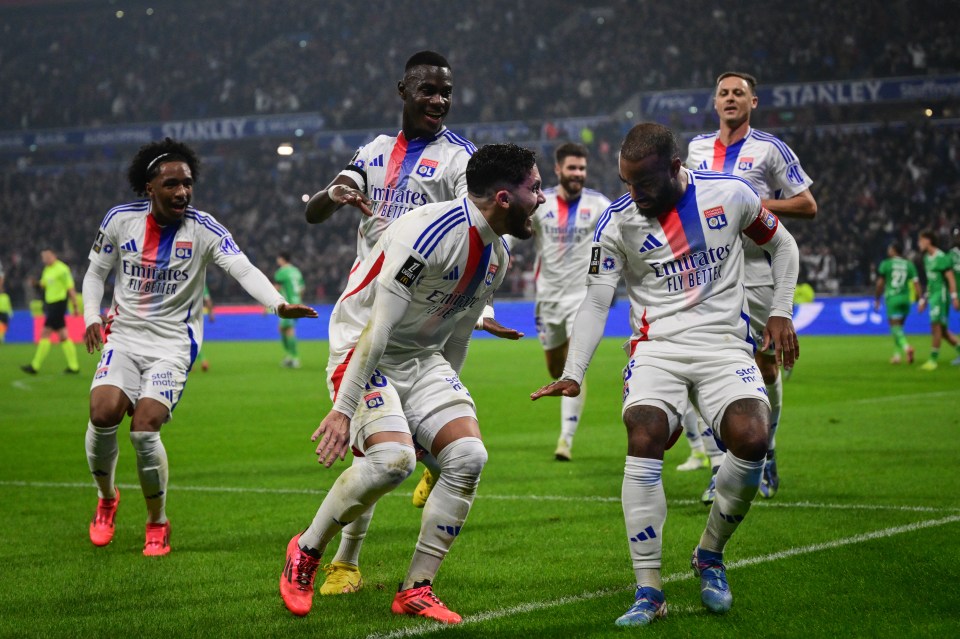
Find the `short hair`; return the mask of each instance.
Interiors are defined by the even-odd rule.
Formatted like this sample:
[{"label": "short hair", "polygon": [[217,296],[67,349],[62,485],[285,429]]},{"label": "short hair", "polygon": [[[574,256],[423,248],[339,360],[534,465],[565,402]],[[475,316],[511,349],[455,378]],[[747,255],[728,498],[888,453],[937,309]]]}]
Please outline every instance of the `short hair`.
[{"label": "short hair", "polygon": [[514,188],[524,182],[536,164],[536,157],[533,151],[511,143],[490,144],[480,147],[472,156],[468,162],[466,170],[466,178],[469,194],[479,197],[489,197],[498,186],[507,185]]},{"label": "short hair", "polygon": [[404,68],[405,73],[415,66],[432,66],[450,69],[450,65],[445,57],[433,51],[425,50],[413,54],[407,61]]},{"label": "short hair", "polygon": [[291,257],[289,252],[285,251],[280,251],[277,256],[287,262],[291,262]]},{"label": "short hair", "polygon": [[669,161],[679,157],[679,145],[672,131],[668,128],[657,123],[647,122],[635,125],[627,134],[621,146],[620,155],[627,161],[637,161],[654,154],[663,159]]},{"label": "short hair", "polygon": [[557,147],[554,154],[556,163],[560,164],[568,157],[572,156],[582,158],[587,158],[589,154],[587,148],[583,145],[578,143],[568,142]]},{"label": "short hair", "polygon": [[757,79],[752,75],[744,72],[734,71],[727,71],[719,75],[714,86],[719,86],[719,83],[726,78],[731,77],[736,77],[744,80],[747,84],[752,95],[756,95],[756,91]]},{"label": "short hair", "polygon": [[936,248],[939,248],[939,244],[938,239],[936,234],[933,230],[929,229],[923,229],[919,234],[920,237],[925,238]]},{"label": "short hair", "polygon": [[146,186],[148,182],[158,175],[162,164],[171,161],[181,161],[186,163],[189,167],[194,180],[198,179],[200,162],[195,152],[187,145],[167,137],[162,141],[149,143],[141,147],[131,162],[128,172],[128,181],[133,191],[142,196],[146,195]]},{"label": "short hair", "polygon": [[895,241],[890,243],[888,248],[898,255],[903,255],[903,248],[901,242]]}]

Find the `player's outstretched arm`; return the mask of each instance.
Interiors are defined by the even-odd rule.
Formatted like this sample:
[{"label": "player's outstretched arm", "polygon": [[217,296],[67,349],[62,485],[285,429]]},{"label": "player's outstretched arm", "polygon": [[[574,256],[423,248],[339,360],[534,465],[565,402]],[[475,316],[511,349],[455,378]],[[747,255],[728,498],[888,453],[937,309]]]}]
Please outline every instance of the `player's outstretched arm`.
[{"label": "player's outstretched arm", "polygon": [[315,442],[320,439],[316,451],[318,462],[329,468],[337,459],[344,460],[349,447],[350,425],[350,417],[336,410],[331,410],[324,418],[311,437],[311,441]]},{"label": "player's outstretched arm", "polygon": [[305,209],[305,216],[308,223],[315,224],[324,222],[337,210],[344,205],[354,206],[367,216],[373,216],[371,200],[360,190],[354,181],[343,175],[339,175],[324,189],[315,194],[308,202]]},{"label": "player's outstretched arm", "polygon": [[818,210],[816,201],[808,188],[800,193],[789,198],[781,199],[771,199],[762,201],[763,206],[780,217],[811,220],[815,218]]},{"label": "player's outstretched arm", "polygon": [[317,311],[311,307],[301,304],[295,304],[283,303],[278,306],[277,311],[278,316],[285,319],[315,318],[319,317]]},{"label": "player's outstretched arm", "polygon": [[533,401],[546,396],[556,396],[575,397],[579,395],[581,391],[580,384],[572,380],[566,379],[562,379],[553,382],[537,390],[530,396]]}]

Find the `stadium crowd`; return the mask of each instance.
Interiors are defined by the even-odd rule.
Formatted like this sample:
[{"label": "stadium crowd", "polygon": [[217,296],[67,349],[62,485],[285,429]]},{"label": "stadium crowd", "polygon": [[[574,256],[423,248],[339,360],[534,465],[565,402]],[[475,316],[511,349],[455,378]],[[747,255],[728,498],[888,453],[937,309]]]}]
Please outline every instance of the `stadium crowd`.
[{"label": "stadium crowd", "polygon": [[[786,3],[720,0],[707,10],[695,0],[667,3],[610,0],[588,8],[575,0],[495,0],[473,4],[466,14],[461,5],[440,0],[401,1],[382,4],[375,12],[360,3],[304,3],[294,0],[263,3],[240,0],[207,4],[175,0],[162,3],[77,3],[4,10],[3,43],[0,47],[0,80],[6,98],[0,104],[0,131],[252,114],[321,112],[331,129],[379,127],[396,122],[393,62],[422,47],[447,52],[457,81],[457,122],[486,122],[608,113],[637,91],[709,86],[717,73],[730,68],[747,69],[766,83],[913,75],[960,69],[957,16],[931,0],[825,3],[809,0]],[[172,55],[170,34],[175,34],[176,55]]]},{"label": "stadium crowd", "polygon": [[[455,4],[431,0],[388,3],[373,13],[354,3],[305,5],[292,0],[264,4],[238,0],[207,6],[172,0],[154,8],[146,2],[107,6],[91,2],[5,9],[0,60],[0,81],[7,90],[0,106],[0,131],[256,114],[320,112],[331,130],[366,128],[383,133],[399,125],[395,62],[414,49],[428,47],[448,53],[457,86],[449,127],[465,122],[526,121],[537,139],[515,141],[536,146],[546,185],[553,184],[552,149],[572,136],[550,123],[566,116],[610,116],[635,91],[710,86],[718,70],[747,68],[765,83],[911,75],[960,70],[960,46],[954,36],[958,19],[930,0],[879,5],[861,0],[830,5],[807,0],[783,3],[719,1],[707,12],[696,2],[646,3],[613,0],[589,9],[572,0],[494,0],[474,6],[467,16]],[[918,230],[929,226],[948,236],[960,204],[957,124],[833,126],[837,122],[884,121],[890,114],[848,106],[841,118],[833,108],[813,107],[788,113],[760,108],[754,121],[760,128],[773,128],[796,152],[810,176],[821,213],[815,222],[790,224],[802,248],[802,278],[821,292],[863,292],[889,240],[902,240],[910,257]],[[306,302],[333,302],[355,255],[356,212],[343,210],[318,228],[305,225],[302,199],[320,189],[350,158],[353,148],[319,149],[306,139],[292,157],[277,156],[277,139],[195,144],[205,163],[195,194],[195,205],[225,220],[252,261],[269,271],[279,250],[289,251],[307,278]],[[111,206],[135,199],[119,185],[129,147],[93,150],[43,150],[21,154],[10,148],[0,154],[0,202],[7,213],[0,221],[0,257],[14,304],[22,306],[35,296],[28,283],[39,268],[38,255],[43,246],[55,247],[80,281],[98,221]],[[616,162],[619,142],[631,123],[612,118],[575,134],[592,152],[588,185],[615,199],[622,191]],[[519,247],[504,294],[532,296],[533,245]],[[244,297],[234,281],[211,268],[210,287],[217,302]],[[670,122],[675,129],[714,130],[715,113],[703,113],[701,121]],[[628,74],[618,60],[656,60]],[[170,33],[177,33],[176,56],[168,51]],[[728,46],[735,27],[739,46]]]}]

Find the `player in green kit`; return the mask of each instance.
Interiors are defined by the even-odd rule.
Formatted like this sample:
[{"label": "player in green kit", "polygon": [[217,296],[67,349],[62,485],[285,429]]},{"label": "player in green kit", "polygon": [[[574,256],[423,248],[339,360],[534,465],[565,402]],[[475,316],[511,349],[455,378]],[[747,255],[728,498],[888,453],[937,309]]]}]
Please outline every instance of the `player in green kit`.
[{"label": "player in green kit", "polygon": [[36,376],[51,348],[50,336],[55,332],[58,334],[67,364],[66,374],[79,374],[79,366],[75,344],[70,340],[66,326],[65,318],[67,311],[68,299],[72,306],[74,314],[80,315],[81,310],[75,290],[75,284],[69,267],[58,259],[54,250],[48,248],[41,251],[41,257],[44,267],[39,284],[44,292],[44,307],[45,321],[32,363],[21,366],[22,371]]},{"label": "player in green kit", "polygon": [[[291,303],[300,304],[305,286],[304,280],[299,269],[290,262],[290,255],[286,252],[280,252],[276,259],[278,268],[274,275],[274,281],[276,289]],[[286,354],[280,365],[289,368],[300,368],[300,364],[295,329],[296,319],[280,319],[279,328],[282,344]]]},{"label": "player in green kit", "polygon": [[916,295],[916,299],[921,299],[921,290],[917,271],[913,262],[902,257],[902,249],[899,243],[893,242],[887,249],[888,258],[882,261],[877,270],[875,297],[875,310],[880,311],[882,295],[885,301],[887,316],[895,344],[895,351],[890,364],[900,364],[904,355],[908,363],[912,364],[914,360],[914,349],[908,342],[903,327],[911,305],[911,285]]},{"label": "player in green kit", "polygon": [[956,310],[960,310],[952,260],[948,255],[938,248],[936,234],[932,231],[926,230],[919,233],[918,246],[922,253],[927,282],[926,295],[920,298],[918,309],[922,312],[928,304],[929,308],[932,342],[930,359],[921,367],[926,371],[934,371],[938,366],[938,360],[940,343],[943,338],[954,347],[960,356],[960,344],[954,334],[949,331],[948,326],[949,308],[951,304]]}]

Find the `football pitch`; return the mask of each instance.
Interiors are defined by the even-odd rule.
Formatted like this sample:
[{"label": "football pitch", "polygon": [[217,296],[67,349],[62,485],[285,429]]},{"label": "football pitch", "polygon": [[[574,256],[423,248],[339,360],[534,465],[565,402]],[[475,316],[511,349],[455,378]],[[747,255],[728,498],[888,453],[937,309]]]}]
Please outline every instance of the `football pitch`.
[{"label": "football pitch", "polygon": [[[707,510],[699,501],[709,471],[676,472],[689,450],[682,439],[667,455],[663,479],[670,508],[664,532],[663,570],[669,615],[649,628],[619,629],[612,622],[632,604],[633,579],[619,498],[626,446],[620,411],[622,352],[616,339],[603,341],[588,375],[587,404],[570,463],[556,462],[552,455],[559,431],[559,399],[529,400],[529,393],[548,381],[541,348],[530,336],[518,343],[475,340],[462,376],[477,403],[489,459],[472,512],[434,584],[441,599],[465,618],[455,629],[390,614],[390,603],[411,557],[422,514],[409,504],[420,470],[379,504],[360,559],[365,585],[358,594],[316,598],[310,616],[295,619],[284,607],[277,592],[286,543],[307,524],[347,458],[328,470],[317,464],[309,437],[330,405],[324,380],[325,342],[301,342],[303,369],[280,369],[280,342],[212,342],[205,345],[212,369],[192,373],[174,419],[162,431],[171,466],[167,509],[172,525],[170,556],[143,558],[144,509],[125,421],[121,428],[118,482],[123,492],[114,541],[104,549],[91,546],[86,530],[97,500],[83,450],[94,357],[83,355],[81,376],[62,376],[63,356],[55,345],[40,376],[30,377],[18,370],[32,356],[32,345],[0,345],[0,637],[454,637],[820,637],[957,637],[960,629],[960,367],[950,367],[951,349],[944,347],[940,369],[928,374],[915,365],[890,366],[890,338],[801,338],[801,360],[784,390],[785,408],[777,442],[782,488],[773,500],[758,500],[726,550],[733,605],[727,616],[711,616],[701,606],[689,559],[705,523]],[[927,355],[929,337],[912,336],[919,355]]]}]

